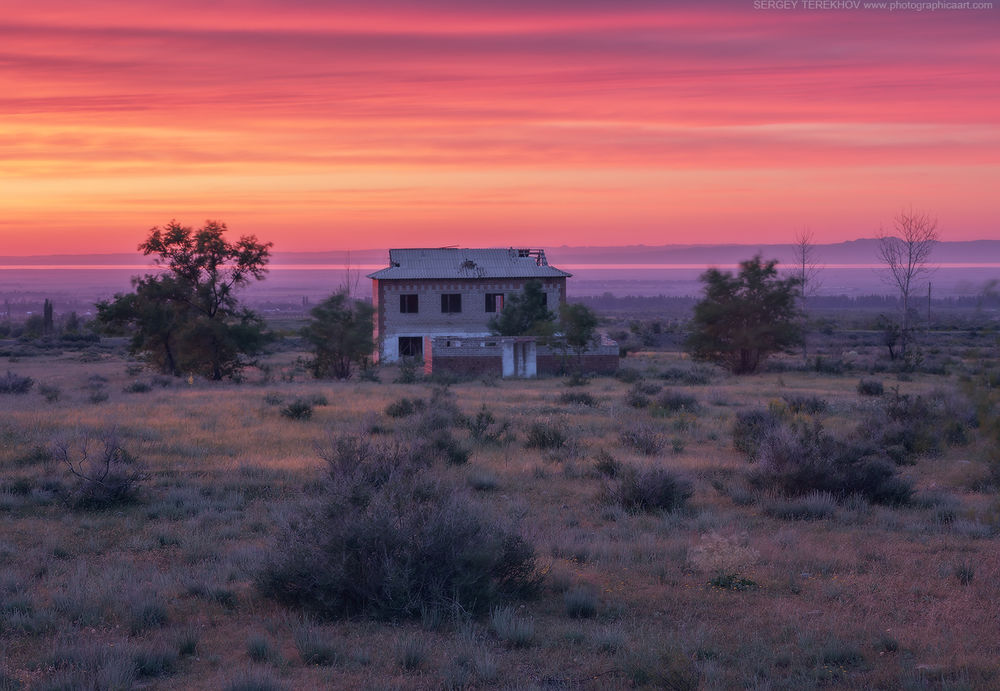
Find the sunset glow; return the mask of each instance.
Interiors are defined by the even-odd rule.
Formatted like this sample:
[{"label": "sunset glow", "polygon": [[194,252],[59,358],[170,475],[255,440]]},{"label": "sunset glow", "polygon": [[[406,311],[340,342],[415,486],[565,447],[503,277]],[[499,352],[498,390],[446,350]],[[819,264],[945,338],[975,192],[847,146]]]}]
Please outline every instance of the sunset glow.
[{"label": "sunset glow", "polygon": [[304,1],[140,2],[7,2],[0,29],[0,255],[131,251],[150,227],[174,218],[191,225],[218,218],[238,233],[255,233],[284,251],[423,245],[592,245],[789,241],[797,229],[809,226],[820,243],[872,236],[902,207],[926,208],[939,218],[942,239],[1000,238],[1000,6],[982,10],[755,10],[753,1],[699,3],[523,1],[485,4],[463,1],[341,3]]}]

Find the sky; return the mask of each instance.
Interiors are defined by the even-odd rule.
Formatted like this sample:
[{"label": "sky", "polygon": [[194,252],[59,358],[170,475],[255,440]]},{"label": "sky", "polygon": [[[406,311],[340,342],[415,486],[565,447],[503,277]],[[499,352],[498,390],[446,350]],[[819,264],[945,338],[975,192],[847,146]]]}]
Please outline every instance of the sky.
[{"label": "sky", "polygon": [[158,1],[0,0],[0,255],[133,251],[150,228],[174,220],[197,227],[209,218],[226,222],[233,235],[254,234],[283,251],[318,251],[397,246],[527,246],[786,242],[806,228],[822,243],[874,236],[905,208],[926,211],[938,218],[942,240],[1000,239],[1000,1],[994,9],[944,9],[949,3],[896,2],[911,8],[869,9],[862,3],[731,1],[678,2],[638,0],[453,0],[337,2],[326,0]]}]

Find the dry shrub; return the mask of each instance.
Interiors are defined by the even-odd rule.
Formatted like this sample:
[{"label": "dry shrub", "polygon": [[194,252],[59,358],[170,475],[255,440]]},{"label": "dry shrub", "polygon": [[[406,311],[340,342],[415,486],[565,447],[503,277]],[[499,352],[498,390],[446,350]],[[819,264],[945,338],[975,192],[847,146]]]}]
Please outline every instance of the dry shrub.
[{"label": "dry shrub", "polygon": [[430,476],[402,447],[377,447],[361,439],[341,439],[329,461],[331,477],[317,506],[295,519],[282,534],[276,555],[259,576],[258,584],[262,594],[327,619],[362,614],[384,619],[412,618],[432,610],[484,612],[508,599],[532,593],[540,583],[533,548],[512,526],[488,514],[465,490]]},{"label": "dry shrub", "polygon": [[91,434],[85,434],[74,440],[61,440],[54,443],[51,448],[52,457],[63,466],[70,478],[69,482],[61,486],[61,495],[66,504],[73,508],[99,510],[137,501],[139,486],[146,476],[138,459],[123,447],[115,430],[111,429],[99,435],[96,439]]},{"label": "dry shrub", "polygon": [[650,467],[644,468],[626,467],[619,471],[616,481],[605,485],[602,498],[608,503],[618,505],[628,512],[641,512],[674,511],[682,508],[694,493],[690,481],[665,468],[659,467]]},{"label": "dry shrub", "polygon": [[32,378],[18,375],[8,370],[5,376],[0,377],[0,393],[11,394],[25,394],[30,390],[34,383]]},{"label": "dry shrub", "polygon": [[749,538],[746,533],[740,534],[724,535],[714,532],[701,536],[699,543],[688,551],[688,562],[691,568],[697,571],[712,575],[736,575],[749,573],[759,558],[759,551],[749,546]]}]

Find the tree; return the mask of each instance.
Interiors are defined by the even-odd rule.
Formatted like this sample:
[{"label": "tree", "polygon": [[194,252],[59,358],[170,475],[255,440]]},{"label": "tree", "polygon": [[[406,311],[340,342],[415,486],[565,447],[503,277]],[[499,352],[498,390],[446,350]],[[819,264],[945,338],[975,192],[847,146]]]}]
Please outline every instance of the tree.
[{"label": "tree", "polygon": [[536,336],[544,339],[550,337],[552,333],[555,316],[547,307],[546,298],[541,282],[536,280],[530,280],[525,283],[521,294],[510,295],[500,314],[489,321],[489,328],[500,336]]},{"label": "tree", "polygon": [[578,303],[567,303],[560,306],[560,329],[566,344],[576,353],[578,364],[582,363],[582,356],[589,346],[595,339],[598,320],[596,313],[585,305]]},{"label": "tree", "polygon": [[818,275],[821,267],[817,263],[813,232],[807,228],[796,233],[793,247],[794,275],[800,280],[800,297],[799,304],[802,317],[802,344],[803,360],[808,362],[807,318],[806,311],[806,302],[808,298],[816,294],[821,284]]},{"label": "tree", "polygon": [[320,302],[310,311],[311,321],[302,329],[301,334],[312,346],[315,357],[307,365],[315,377],[347,379],[351,376],[353,362],[365,366],[374,348],[372,332],[374,309],[368,302],[351,299],[345,288]]},{"label": "tree", "polygon": [[54,332],[54,313],[53,304],[49,299],[45,299],[43,307],[43,324],[42,331],[44,335],[52,335]]},{"label": "tree", "polygon": [[739,275],[710,269],[701,275],[705,296],[695,307],[687,348],[695,358],[719,363],[737,374],[753,373],[770,353],[787,348],[800,342],[799,312],[796,305],[800,292],[799,277],[779,278],[775,260],[764,262],[759,255],[740,264]]},{"label": "tree", "polygon": [[250,363],[248,357],[260,351],[266,340],[261,319],[250,310],[240,306],[234,291],[254,280],[262,280],[266,274],[272,243],[261,243],[251,234],[231,243],[225,239],[226,224],[211,220],[197,231],[172,221],[163,228],[152,227],[149,237],[138,248],[145,255],[156,255],[153,262],[164,269],[159,273],[133,278],[134,291],[97,304],[98,320],[108,328],[131,332],[130,352],[142,355],[162,372],[175,375],[196,374],[215,380],[233,376]]},{"label": "tree", "polygon": [[935,244],[938,240],[937,219],[932,218],[926,213],[912,210],[899,212],[894,221],[895,236],[881,230],[878,236],[878,258],[886,266],[888,282],[898,290],[902,303],[902,314],[900,334],[900,353],[905,357],[911,336],[911,311],[910,304],[919,280],[933,270],[929,263],[929,258]]}]

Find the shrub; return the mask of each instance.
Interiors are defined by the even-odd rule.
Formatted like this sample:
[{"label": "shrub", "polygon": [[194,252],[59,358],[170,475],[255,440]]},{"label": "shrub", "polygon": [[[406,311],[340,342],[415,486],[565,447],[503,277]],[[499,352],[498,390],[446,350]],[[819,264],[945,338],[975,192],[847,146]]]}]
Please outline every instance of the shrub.
[{"label": "shrub", "polygon": [[423,410],[425,406],[425,402],[421,399],[411,399],[404,397],[391,403],[386,407],[385,412],[388,416],[395,418],[407,417]]},{"label": "shrub", "polygon": [[642,377],[641,373],[636,369],[629,367],[620,367],[614,376],[620,381],[624,383],[634,383],[640,380]]},{"label": "shrub", "polygon": [[565,592],[563,597],[567,615],[571,618],[592,618],[597,615],[599,600],[596,590],[592,587],[581,585],[570,588]]},{"label": "shrub", "polygon": [[813,415],[819,414],[825,412],[828,407],[827,401],[817,396],[791,395],[786,395],[783,399],[789,411],[794,414],[803,413]]},{"label": "shrub", "polygon": [[913,491],[910,483],[898,477],[893,463],[886,459],[880,449],[864,441],[846,441],[838,439],[824,432],[820,423],[816,421],[811,425],[781,426],[770,433],[760,446],[760,466],[749,475],[750,482],[755,487],[773,489],[788,496],[801,496],[816,492],[826,492],[841,500],[853,494],[859,494],[874,503],[896,505],[908,503]]},{"label": "shrub", "polygon": [[399,360],[399,374],[395,382],[407,384],[416,383],[420,378],[420,372],[423,362],[415,358],[406,357]]},{"label": "shrub", "polygon": [[150,646],[139,650],[133,657],[137,676],[141,678],[153,678],[167,676],[176,672],[177,654],[173,649],[157,649]]},{"label": "shrub", "polygon": [[264,636],[256,635],[249,639],[247,646],[247,654],[250,659],[255,662],[264,662],[268,660],[273,656],[273,652],[270,641]]},{"label": "shrub", "polygon": [[91,403],[96,404],[103,403],[109,399],[109,395],[107,391],[101,388],[97,388],[92,391],[88,399]]},{"label": "shrub", "polygon": [[565,392],[560,395],[559,400],[560,404],[573,405],[581,405],[591,407],[595,407],[597,404],[597,400],[590,394],[586,392]]},{"label": "shrub", "polygon": [[568,439],[562,427],[554,422],[550,421],[535,421],[529,428],[525,445],[526,448],[549,449],[559,449],[567,445]]},{"label": "shrub", "polygon": [[5,376],[0,377],[0,394],[25,394],[30,390],[34,383],[32,378],[18,375],[8,370]]},{"label": "shrub", "polygon": [[653,425],[637,423],[620,432],[619,439],[622,445],[645,455],[654,455],[660,452],[666,444],[666,439]]},{"label": "shrub", "polygon": [[304,664],[322,666],[327,666],[335,664],[340,656],[340,654],[327,635],[320,629],[306,622],[304,622],[295,628],[293,635],[295,645]]},{"label": "shrub", "polygon": [[680,392],[676,392],[668,391],[659,397],[656,402],[657,406],[665,411],[672,413],[685,411],[694,413],[698,411],[700,407],[697,400],[694,396]]},{"label": "shrub", "polygon": [[279,550],[257,579],[262,594],[326,618],[366,614],[381,618],[415,617],[436,609],[447,611],[456,606],[471,612],[482,612],[502,601],[534,591],[538,584],[533,547],[510,526],[488,516],[464,489],[430,479],[402,450],[388,452],[360,441],[342,448],[352,447],[365,460],[353,466],[330,463],[331,477],[318,507],[291,524],[281,538]]},{"label": "shrub", "polygon": [[313,413],[313,406],[307,400],[299,398],[295,400],[280,410],[282,416],[295,420],[307,420],[311,418]]},{"label": "shrub", "polygon": [[631,407],[636,408],[647,408],[650,404],[650,400],[648,396],[644,394],[636,387],[634,387],[626,393],[625,399],[625,403]]},{"label": "shrub", "polygon": [[862,379],[858,382],[857,389],[859,395],[866,396],[882,396],[884,393],[884,386],[882,380],[872,379]]},{"label": "shrub", "polygon": [[800,498],[779,498],[765,506],[764,511],[765,515],[784,520],[802,520],[809,521],[831,518],[836,515],[837,502],[836,498],[828,492],[820,491],[814,491]]},{"label": "shrub", "polygon": [[737,413],[737,418],[732,431],[733,445],[736,450],[744,454],[750,462],[755,462],[758,458],[761,446],[765,439],[776,429],[781,425],[780,417],[770,410],[753,410]]},{"label": "shrub", "polygon": [[673,366],[668,368],[660,374],[660,378],[669,381],[681,384],[692,385],[702,385],[710,383],[712,379],[712,375],[709,369],[700,366],[686,367]]},{"label": "shrub", "polygon": [[58,401],[61,396],[61,390],[58,386],[50,385],[39,385],[39,393],[45,398],[46,402],[51,403]]},{"label": "shrub", "polygon": [[511,438],[508,434],[510,423],[506,421],[498,422],[492,412],[484,404],[474,417],[465,418],[465,424],[473,440],[481,444],[500,444],[509,442]]},{"label": "shrub", "polygon": [[597,472],[609,478],[615,478],[621,470],[621,463],[605,450],[603,449],[598,452],[595,462],[595,468]]},{"label": "shrub", "polygon": [[526,648],[531,646],[534,640],[535,631],[533,622],[517,615],[516,611],[511,606],[493,609],[490,616],[490,625],[493,632],[500,640],[514,648]]},{"label": "shrub", "polygon": [[122,392],[129,393],[149,393],[152,389],[152,385],[146,382],[139,381],[135,381],[124,387]]},{"label": "shrub", "polygon": [[284,401],[284,397],[280,393],[276,392],[269,392],[265,395],[264,400],[267,405],[276,406],[282,404]]},{"label": "shrub", "polygon": [[669,470],[661,467],[637,468],[622,469],[617,482],[606,486],[604,490],[604,498],[606,502],[619,505],[628,512],[639,512],[674,511],[683,507],[693,494],[693,488],[689,481],[678,476]]},{"label": "shrub", "polygon": [[71,508],[99,510],[137,501],[139,486],[146,477],[138,460],[121,445],[116,430],[105,431],[98,440],[86,435],[75,441],[59,441],[52,445],[51,454],[65,469],[71,480],[70,484],[60,487],[63,499]]}]

